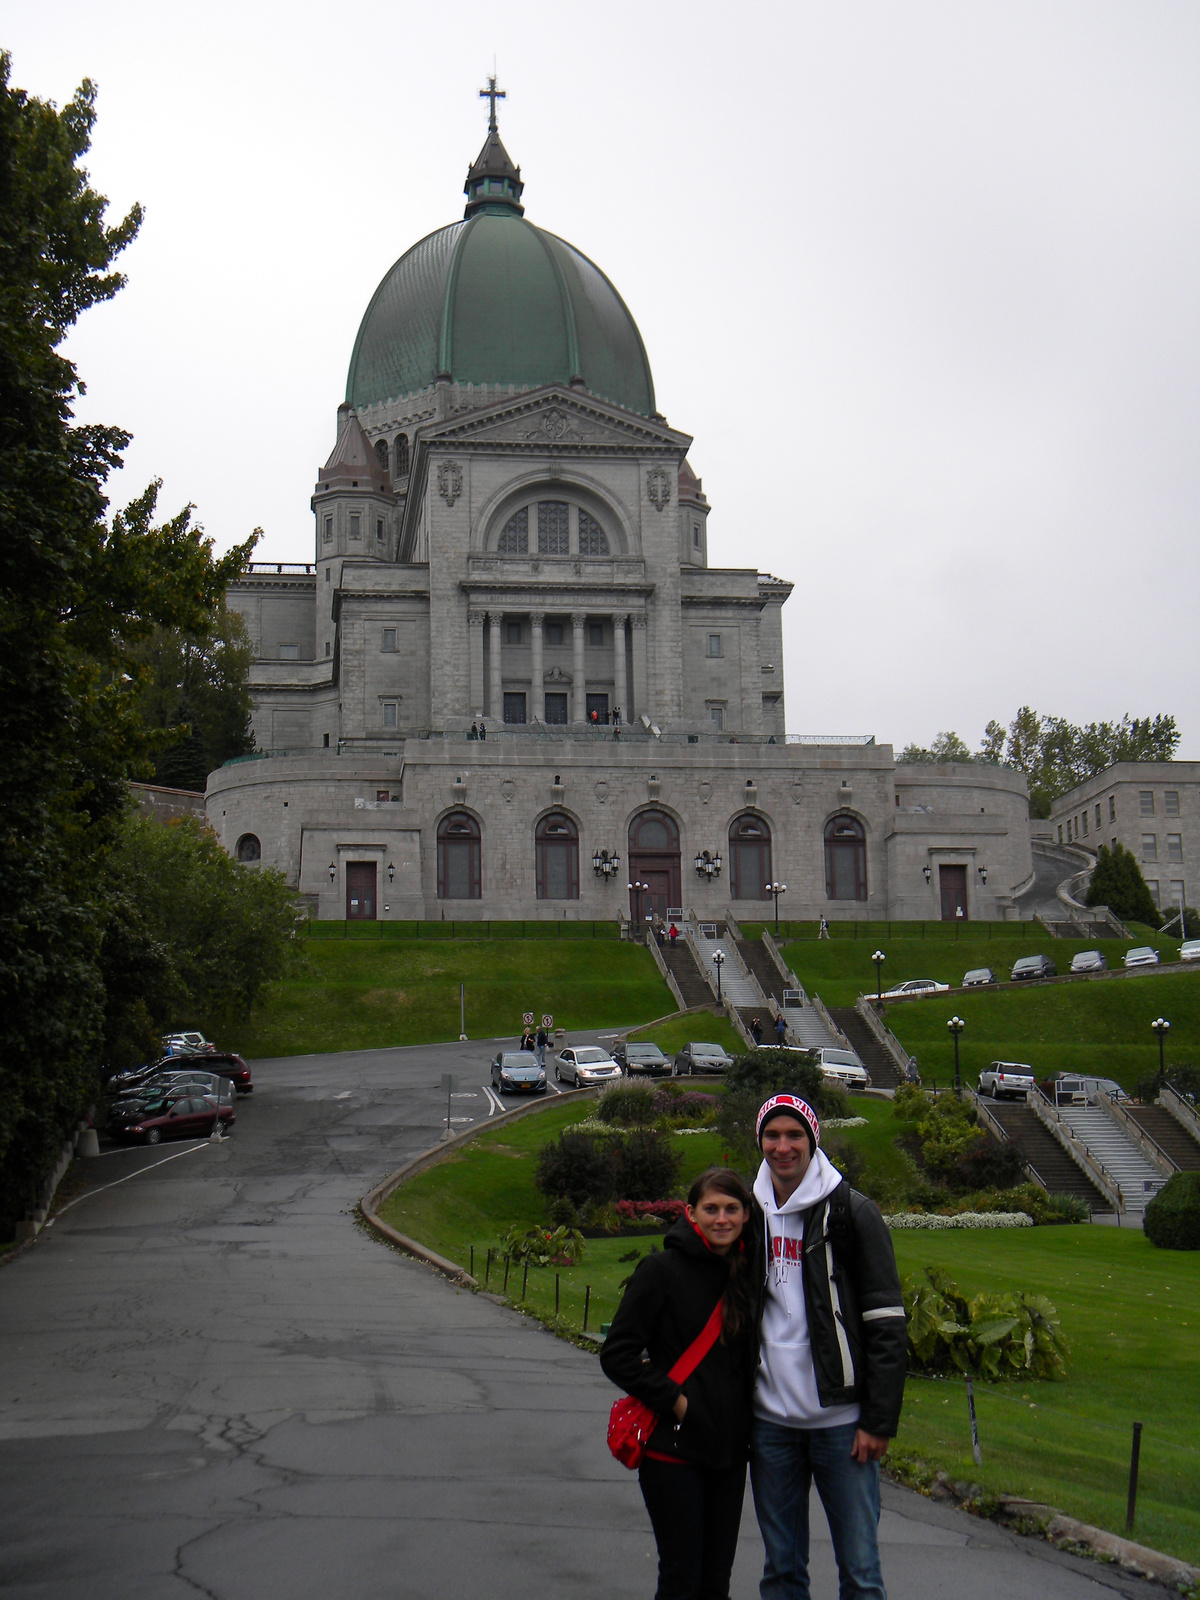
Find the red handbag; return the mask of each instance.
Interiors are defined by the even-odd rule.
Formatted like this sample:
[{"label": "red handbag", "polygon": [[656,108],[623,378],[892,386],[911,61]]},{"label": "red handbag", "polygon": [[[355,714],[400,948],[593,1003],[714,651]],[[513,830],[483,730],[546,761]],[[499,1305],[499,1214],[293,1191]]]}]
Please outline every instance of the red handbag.
[{"label": "red handbag", "polygon": [[[663,1418],[643,1402],[628,1394],[616,1401],[611,1408],[607,1436],[608,1446],[614,1457],[629,1469],[637,1469],[641,1465],[648,1440]],[[677,1385],[682,1385],[709,1352],[720,1334],[724,1311],[724,1296],[718,1302],[701,1332],[669,1370],[669,1376]]]}]

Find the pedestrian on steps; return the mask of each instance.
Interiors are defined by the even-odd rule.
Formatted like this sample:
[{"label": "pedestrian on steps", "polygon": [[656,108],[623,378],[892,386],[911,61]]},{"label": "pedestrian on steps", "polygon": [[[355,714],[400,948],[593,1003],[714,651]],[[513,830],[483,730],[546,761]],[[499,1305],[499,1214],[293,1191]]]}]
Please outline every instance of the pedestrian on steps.
[{"label": "pedestrian on steps", "polygon": [[788,1028],[786,1021],[782,1013],[776,1018],[775,1027],[777,1039],[777,1044],[782,1047],[786,1045]]},{"label": "pedestrian on steps", "polygon": [[760,1018],[756,1016],[752,1019],[750,1030],[756,1046],[761,1045],[763,1032]]}]

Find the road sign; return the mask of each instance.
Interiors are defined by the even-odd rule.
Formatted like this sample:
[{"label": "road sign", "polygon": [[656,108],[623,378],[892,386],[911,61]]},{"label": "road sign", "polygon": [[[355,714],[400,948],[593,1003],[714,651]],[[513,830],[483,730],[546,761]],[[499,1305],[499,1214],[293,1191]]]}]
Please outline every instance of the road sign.
[{"label": "road sign", "polygon": [[553,1014],[544,1014],[541,1020],[543,1028],[549,1028],[553,1026]]},{"label": "road sign", "polygon": [[526,1011],[523,1015],[523,1024],[526,1026],[532,1026],[535,1020],[535,1014],[531,1011]]}]

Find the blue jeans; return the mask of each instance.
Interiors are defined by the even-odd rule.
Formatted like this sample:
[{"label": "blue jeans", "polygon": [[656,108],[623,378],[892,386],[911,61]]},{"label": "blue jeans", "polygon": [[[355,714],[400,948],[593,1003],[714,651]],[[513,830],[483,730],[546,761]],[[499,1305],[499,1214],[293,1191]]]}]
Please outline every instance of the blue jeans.
[{"label": "blue jeans", "polygon": [[886,1600],[878,1552],[877,1529],[880,1512],[878,1464],[858,1464],[850,1456],[856,1425],[811,1430],[783,1427],[756,1417],[753,1425],[750,1466],[754,1503],[766,1554],[760,1593],[763,1600],[809,1600],[809,1493],[814,1479],[829,1523],[840,1576],[840,1600]]}]

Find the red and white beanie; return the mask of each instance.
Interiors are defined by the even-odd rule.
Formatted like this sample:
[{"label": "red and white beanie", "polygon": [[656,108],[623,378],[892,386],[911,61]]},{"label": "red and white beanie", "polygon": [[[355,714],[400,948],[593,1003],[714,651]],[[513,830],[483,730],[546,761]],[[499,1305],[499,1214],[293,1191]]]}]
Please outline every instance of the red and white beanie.
[{"label": "red and white beanie", "polygon": [[756,1122],[756,1138],[761,1149],[764,1126],[778,1115],[786,1114],[805,1124],[810,1132],[813,1150],[819,1145],[820,1127],[816,1114],[809,1104],[799,1097],[791,1094],[779,1094],[767,1100],[759,1110]]}]

